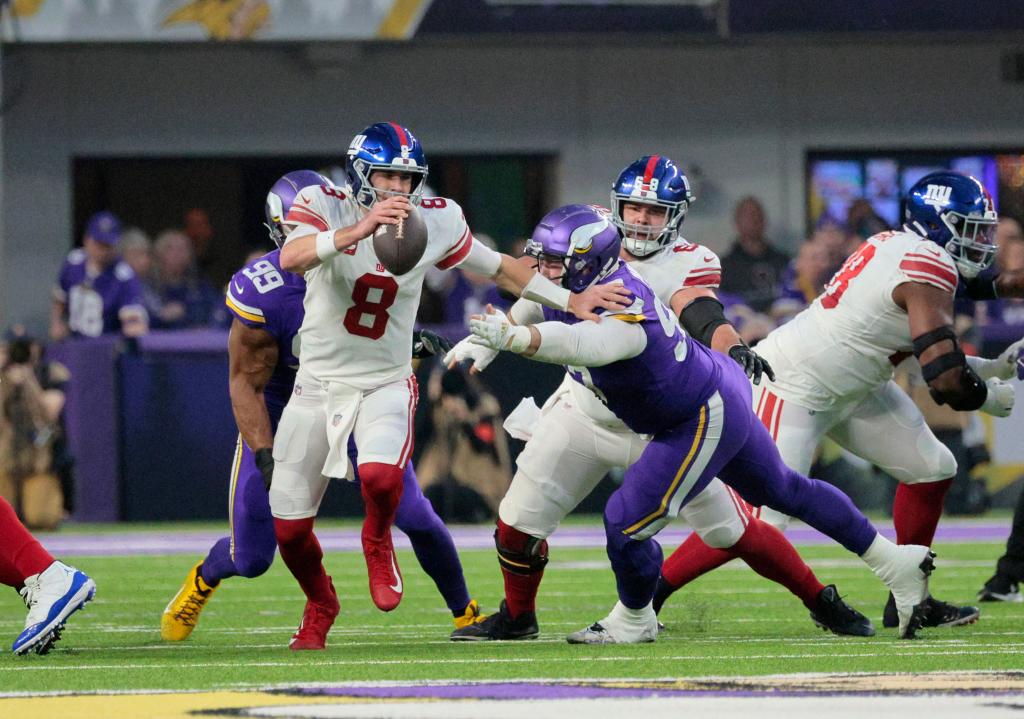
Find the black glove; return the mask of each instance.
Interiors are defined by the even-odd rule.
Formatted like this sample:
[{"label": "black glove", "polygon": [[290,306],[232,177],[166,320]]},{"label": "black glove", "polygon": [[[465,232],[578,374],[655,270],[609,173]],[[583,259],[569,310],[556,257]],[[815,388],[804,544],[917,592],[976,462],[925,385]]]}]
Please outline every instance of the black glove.
[{"label": "black glove", "polygon": [[413,332],[412,359],[422,359],[428,357],[437,355],[442,356],[452,349],[453,343],[446,338],[438,334],[428,330],[417,330]]},{"label": "black glove", "polygon": [[271,448],[267,447],[254,451],[255,462],[262,475],[265,486],[268,492],[271,486],[274,468],[274,461]]},{"label": "black glove", "polygon": [[753,384],[758,385],[761,380],[762,374],[766,374],[770,380],[775,381],[774,372],[766,360],[742,342],[731,347],[728,352],[729,356],[741,366],[748,377],[752,379]]}]

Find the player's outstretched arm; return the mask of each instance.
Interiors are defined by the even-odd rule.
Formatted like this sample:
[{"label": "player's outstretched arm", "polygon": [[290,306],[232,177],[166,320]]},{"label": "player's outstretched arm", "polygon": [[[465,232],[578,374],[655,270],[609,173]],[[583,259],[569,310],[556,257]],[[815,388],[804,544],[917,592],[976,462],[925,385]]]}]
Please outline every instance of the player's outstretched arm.
[{"label": "player's outstretched arm", "polygon": [[269,415],[262,392],[272,375],[278,359],[278,350],[276,342],[269,332],[247,326],[235,318],[232,324],[229,336],[229,390],[232,407],[238,428],[243,440],[256,456],[257,464],[269,489],[273,468],[272,454],[273,436]]},{"label": "player's outstretched arm", "polygon": [[907,311],[914,351],[920,363],[923,376],[935,401],[940,404],[948,404],[953,410],[964,411],[979,410],[997,416],[1008,416],[1012,410],[1014,395],[1012,387],[996,378],[983,381],[967,362],[966,357],[959,347],[952,326],[953,293],[925,283],[909,282],[897,286],[893,291],[893,300]]},{"label": "player's outstretched arm", "polygon": [[392,196],[375,203],[369,212],[351,226],[321,232],[298,235],[299,230],[294,231],[287,239],[280,255],[280,262],[283,269],[297,273],[302,273],[311,269],[341,253],[345,249],[370,236],[383,224],[397,224],[400,219],[407,218],[412,206],[405,196]]},{"label": "player's outstretched arm", "polygon": [[551,308],[570,312],[581,319],[601,322],[600,316],[595,313],[596,308],[617,311],[632,305],[632,294],[624,287],[617,284],[596,284],[581,293],[575,294],[543,277],[536,269],[535,263],[494,251],[475,241],[462,265],[465,269],[488,276],[502,289],[515,295]]},{"label": "player's outstretched arm", "polygon": [[774,372],[768,363],[742,340],[735,328],[724,315],[724,308],[712,290],[706,287],[687,287],[676,292],[671,299],[671,308],[688,334],[706,346],[729,356],[741,366],[755,385],[759,384],[764,373],[774,382],[775,377]]},{"label": "player's outstretched arm", "polygon": [[559,322],[545,322],[523,326],[512,324],[504,313],[488,304],[485,315],[473,315],[470,320],[471,341],[493,349],[510,351],[547,363],[592,367],[598,367],[639,355],[646,346],[646,335],[640,326],[616,320],[602,323],[582,322],[572,325]]}]

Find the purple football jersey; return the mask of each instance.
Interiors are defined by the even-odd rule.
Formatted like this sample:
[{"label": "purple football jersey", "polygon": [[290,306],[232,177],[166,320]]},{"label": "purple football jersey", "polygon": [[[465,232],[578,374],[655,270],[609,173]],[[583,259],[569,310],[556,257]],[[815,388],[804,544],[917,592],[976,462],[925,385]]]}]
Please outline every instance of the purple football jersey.
[{"label": "purple football jersey", "polygon": [[[639,324],[648,337],[646,347],[638,356],[593,368],[568,367],[569,373],[577,381],[591,389],[632,430],[644,434],[652,434],[675,427],[692,417],[715,391],[721,380],[721,369],[712,359],[711,351],[688,337],[679,327],[670,310],[660,302],[651,288],[621,260],[619,268],[601,282],[620,282],[633,293],[634,303],[628,308],[612,313],[604,312],[605,316]],[[545,319],[574,324],[581,321],[573,315],[544,307]]]},{"label": "purple football jersey", "polygon": [[265,330],[276,340],[279,351],[277,365],[264,391],[264,396],[272,422],[275,427],[292,391],[299,362],[298,332],[304,317],[303,299],[305,294],[306,284],[302,276],[281,269],[279,256],[281,250],[274,250],[242,268],[231,278],[225,301],[234,318],[249,327]]},{"label": "purple football jersey", "polygon": [[92,274],[88,269],[85,250],[75,248],[68,256],[62,267],[54,293],[56,298],[65,304],[69,328],[75,335],[91,337],[120,332],[121,328],[120,314],[123,309],[130,308],[145,316],[142,298],[142,285],[130,267],[119,259],[114,262],[98,274]]}]

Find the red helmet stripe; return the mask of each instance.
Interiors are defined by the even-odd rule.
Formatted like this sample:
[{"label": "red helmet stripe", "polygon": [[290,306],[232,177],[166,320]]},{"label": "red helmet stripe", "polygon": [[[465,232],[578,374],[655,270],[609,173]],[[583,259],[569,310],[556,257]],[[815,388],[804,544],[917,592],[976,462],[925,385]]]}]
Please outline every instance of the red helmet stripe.
[{"label": "red helmet stripe", "polygon": [[654,170],[661,156],[656,155],[652,155],[648,161],[645,168],[643,182],[645,185],[650,183],[653,177]]},{"label": "red helmet stripe", "polygon": [[405,131],[403,127],[393,122],[389,123],[394,130],[396,134],[399,141],[400,146],[411,146]]}]

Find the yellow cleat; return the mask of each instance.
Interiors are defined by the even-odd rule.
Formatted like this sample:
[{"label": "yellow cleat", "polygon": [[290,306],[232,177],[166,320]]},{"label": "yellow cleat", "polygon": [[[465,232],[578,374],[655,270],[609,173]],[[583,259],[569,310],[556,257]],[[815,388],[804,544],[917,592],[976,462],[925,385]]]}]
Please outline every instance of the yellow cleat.
[{"label": "yellow cleat", "polygon": [[455,628],[460,629],[482,621],[487,615],[482,614],[476,599],[471,599],[464,611],[461,615],[454,617]]},{"label": "yellow cleat", "polygon": [[198,622],[201,611],[216,589],[206,584],[199,572],[202,562],[193,567],[187,576],[181,588],[164,610],[161,620],[161,634],[164,641],[181,641],[189,637]]}]

